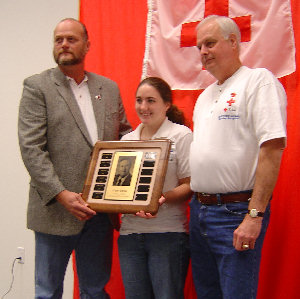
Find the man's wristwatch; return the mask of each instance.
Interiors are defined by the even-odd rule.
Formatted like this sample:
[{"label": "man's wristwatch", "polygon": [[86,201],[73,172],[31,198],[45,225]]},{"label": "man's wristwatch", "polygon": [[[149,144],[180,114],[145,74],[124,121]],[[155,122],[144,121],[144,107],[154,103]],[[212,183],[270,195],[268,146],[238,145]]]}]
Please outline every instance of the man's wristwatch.
[{"label": "man's wristwatch", "polygon": [[264,216],[264,212],[260,212],[256,209],[254,208],[250,210],[248,210],[248,214],[251,215],[249,216],[253,218],[262,217]]}]

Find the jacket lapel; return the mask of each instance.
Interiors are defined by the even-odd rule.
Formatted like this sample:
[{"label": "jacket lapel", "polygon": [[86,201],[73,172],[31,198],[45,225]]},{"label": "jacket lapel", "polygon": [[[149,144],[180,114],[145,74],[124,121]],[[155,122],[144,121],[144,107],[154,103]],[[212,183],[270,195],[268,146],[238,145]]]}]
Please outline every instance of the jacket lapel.
[{"label": "jacket lapel", "polygon": [[92,142],[90,137],[85,123],[82,116],[81,112],[74,96],[71,89],[68,81],[65,76],[59,69],[60,68],[55,68],[53,71],[53,79],[57,87],[57,89],[60,94],[67,104],[80,130],[89,143],[93,146]]},{"label": "jacket lapel", "polygon": [[103,140],[105,124],[104,125],[105,117],[105,100],[103,99],[102,90],[102,82],[98,80],[100,79],[97,77],[97,79],[89,73],[87,73],[88,77],[88,84],[90,93],[96,121],[97,125],[98,134],[98,138],[99,140]]}]

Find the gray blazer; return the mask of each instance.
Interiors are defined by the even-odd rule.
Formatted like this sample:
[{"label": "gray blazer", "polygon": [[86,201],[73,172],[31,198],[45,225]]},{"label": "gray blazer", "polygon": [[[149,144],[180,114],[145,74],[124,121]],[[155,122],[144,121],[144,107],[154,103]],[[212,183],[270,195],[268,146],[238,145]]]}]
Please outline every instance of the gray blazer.
[{"label": "gray blazer", "polygon": [[[21,154],[25,165],[31,177],[29,195],[29,199],[27,215],[27,225],[29,229],[40,232],[57,235],[71,235],[79,233],[83,227],[84,222],[78,220],[72,215],[60,204],[53,198],[64,189],[78,193],[82,191],[93,145],[79,108],[71,90],[68,81],[59,68],[46,70],[42,73],[25,79],[23,92],[20,104],[18,129]],[[129,132],[131,128],[126,118],[124,109],[116,83],[107,78],[91,73],[87,73],[89,87],[97,124],[99,140],[117,140],[123,135]]]}]

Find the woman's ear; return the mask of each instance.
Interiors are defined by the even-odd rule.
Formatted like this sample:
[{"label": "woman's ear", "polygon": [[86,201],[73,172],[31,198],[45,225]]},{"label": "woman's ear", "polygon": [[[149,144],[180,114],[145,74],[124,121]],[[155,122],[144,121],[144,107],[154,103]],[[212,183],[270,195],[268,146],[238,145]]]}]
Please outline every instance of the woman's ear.
[{"label": "woman's ear", "polygon": [[164,104],[166,105],[166,110],[167,111],[171,108],[172,104],[168,102]]}]

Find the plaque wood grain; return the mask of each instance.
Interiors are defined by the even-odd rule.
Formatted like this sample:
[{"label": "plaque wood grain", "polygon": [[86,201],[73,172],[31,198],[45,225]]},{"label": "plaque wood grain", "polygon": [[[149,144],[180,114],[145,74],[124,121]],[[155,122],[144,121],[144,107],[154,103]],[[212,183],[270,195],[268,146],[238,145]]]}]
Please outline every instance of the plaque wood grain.
[{"label": "plaque wood grain", "polygon": [[[135,213],[142,210],[153,214],[157,213],[159,206],[158,200],[161,196],[168,164],[169,155],[171,148],[171,141],[167,139],[156,139],[147,141],[98,141],[94,146],[82,194],[83,199],[87,202],[90,208],[98,212],[115,213]],[[115,186],[114,182],[114,178],[117,174],[118,162],[125,158],[131,159],[131,181],[129,186]]]}]

